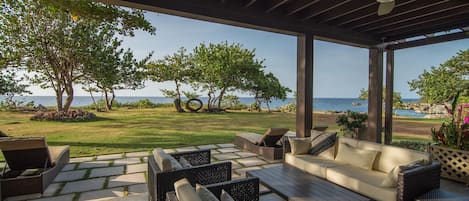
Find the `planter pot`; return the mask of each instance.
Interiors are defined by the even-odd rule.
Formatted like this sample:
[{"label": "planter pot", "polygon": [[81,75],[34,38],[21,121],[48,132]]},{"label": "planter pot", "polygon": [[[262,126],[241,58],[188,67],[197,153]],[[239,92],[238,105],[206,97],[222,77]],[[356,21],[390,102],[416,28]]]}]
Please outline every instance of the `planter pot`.
[{"label": "planter pot", "polygon": [[439,161],[441,164],[441,177],[469,184],[469,151],[454,149],[437,145],[431,145],[429,149],[433,160]]}]

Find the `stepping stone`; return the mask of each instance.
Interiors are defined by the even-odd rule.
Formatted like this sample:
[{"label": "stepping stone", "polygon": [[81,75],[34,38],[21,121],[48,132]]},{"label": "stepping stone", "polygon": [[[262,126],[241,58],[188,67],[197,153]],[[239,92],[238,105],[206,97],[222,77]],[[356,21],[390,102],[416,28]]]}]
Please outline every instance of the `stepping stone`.
[{"label": "stepping stone", "polygon": [[69,171],[74,170],[77,165],[76,163],[70,163],[72,164],[68,164],[63,167],[61,171]]},{"label": "stepping stone", "polygon": [[245,178],[240,175],[233,172],[232,173],[232,180],[234,180],[243,178]]},{"label": "stepping stone", "polygon": [[139,185],[134,185],[128,186],[128,191],[129,195],[135,194],[146,193],[148,192],[147,185],[148,184],[137,184]]},{"label": "stepping stone", "polygon": [[109,188],[120,186],[125,186],[137,184],[141,184],[146,182],[144,173],[137,173],[135,174],[129,174],[117,176],[110,177],[110,179],[108,185]]},{"label": "stepping stone", "polygon": [[219,148],[217,146],[213,144],[208,144],[210,145],[201,145],[197,147],[200,149],[214,149]]},{"label": "stepping stone", "polygon": [[143,163],[141,164],[127,165],[126,172],[127,170],[127,174],[140,172],[144,172],[147,171],[148,167],[146,163]]},{"label": "stepping stone", "polygon": [[54,180],[54,182],[58,182],[71,181],[82,179],[85,175],[86,174],[86,170],[78,170],[74,171],[60,172]]},{"label": "stepping stone", "polygon": [[240,151],[240,150],[236,148],[220,148],[222,149],[218,149],[216,150],[222,153],[238,152]]},{"label": "stepping stone", "polygon": [[242,157],[252,157],[257,156],[259,155],[254,153],[242,151],[240,152],[236,152],[236,154]]},{"label": "stepping stone", "polygon": [[219,153],[221,153],[215,149],[211,149],[210,151],[211,155]]},{"label": "stepping stone", "polygon": [[53,197],[48,197],[39,199],[31,200],[34,201],[73,201],[73,200],[75,196],[75,194],[67,194],[69,195],[65,195]]},{"label": "stepping stone", "polygon": [[92,168],[107,167],[109,166],[110,162],[111,161],[91,161],[89,162],[83,162],[79,164],[78,169]]},{"label": "stepping stone", "polygon": [[164,152],[169,153],[174,153],[177,151],[174,149],[163,149]]},{"label": "stepping stone", "polygon": [[124,174],[124,168],[123,166],[120,166],[116,167],[100,168],[92,169],[91,171],[90,178],[95,177],[100,177],[116,175],[120,175]]},{"label": "stepping stone", "polygon": [[239,156],[233,153],[225,153],[221,154],[216,154],[212,156],[214,158],[218,160],[229,160],[233,159],[240,158]]},{"label": "stepping stone", "polygon": [[49,185],[44,192],[42,196],[51,196],[55,194],[60,188],[63,185],[60,183],[53,183]]},{"label": "stepping stone", "polygon": [[97,159],[95,160],[110,160],[123,158],[123,154],[112,154],[108,155],[103,155],[97,156]]},{"label": "stepping stone", "polygon": [[222,148],[228,148],[235,147],[235,145],[231,143],[226,143],[228,144],[218,144],[216,145]]},{"label": "stepping stone", "polygon": [[176,148],[176,152],[182,152],[195,151],[200,150],[195,147],[191,146],[192,147],[188,147]]},{"label": "stepping stone", "polygon": [[82,157],[80,158],[72,158],[70,159],[70,163],[77,163],[82,162],[91,161],[95,158],[93,157]]},{"label": "stepping stone", "polygon": [[134,152],[126,153],[125,155],[127,158],[132,157],[143,157],[148,156],[150,155],[148,151],[143,151],[145,152]]},{"label": "stepping stone", "polygon": [[259,198],[260,201],[284,201],[284,199],[274,193],[268,193],[270,194],[263,195],[262,194]]},{"label": "stepping stone", "polygon": [[245,176],[246,171],[255,170],[262,169],[262,168],[258,166],[254,166],[254,167],[243,168],[235,170],[234,171],[238,174],[244,176]]},{"label": "stepping stone", "polygon": [[30,200],[34,199],[41,198],[41,194],[40,193],[37,193],[33,194],[29,194],[17,196],[9,197],[4,200],[5,201],[19,201]]},{"label": "stepping stone", "polygon": [[124,188],[122,187],[118,188],[115,188],[102,190],[94,191],[87,192],[81,193],[79,200],[80,201],[99,201],[111,199],[111,198],[122,197],[124,196]]},{"label": "stepping stone", "polygon": [[113,166],[117,166],[124,165],[134,164],[141,163],[141,162],[140,158],[125,158],[123,159],[115,160],[113,164]]},{"label": "stepping stone", "polygon": [[233,160],[229,161],[232,163],[232,169],[235,169],[242,168],[242,166],[240,164]]},{"label": "stepping stone", "polygon": [[280,166],[283,164],[281,163],[277,163],[273,164],[263,165],[264,168],[268,168]]},{"label": "stepping stone", "polygon": [[243,165],[248,167],[253,166],[257,166],[267,164],[267,162],[256,157],[250,157],[252,158],[247,158],[237,159],[236,161]]},{"label": "stepping stone", "polygon": [[96,179],[91,179],[78,181],[72,182],[67,182],[63,188],[60,193],[63,194],[65,194],[77,192],[81,192],[94,190],[98,190],[103,188],[105,182],[105,178],[94,178]]}]

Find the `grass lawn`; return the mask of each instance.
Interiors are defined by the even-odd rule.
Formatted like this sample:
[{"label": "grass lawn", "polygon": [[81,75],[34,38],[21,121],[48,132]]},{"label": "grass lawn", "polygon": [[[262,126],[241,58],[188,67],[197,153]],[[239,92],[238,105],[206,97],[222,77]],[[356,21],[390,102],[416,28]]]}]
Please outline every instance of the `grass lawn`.
[{"label": "grass lawn", "polygon": [[[195,145],[232,142],[236,133],[241,132],[251,132],[264,133],[268,127],[285,127],[295,131],[295,114],[288,113],[231,112],[223,114],[193,113],[175,113],[172,108],[158,108],[156,109],[120,109],[111,112],[97,113],[99,120],[87,122],[44,122],[30,121],[29,117],[33,114],[21,113],[0,112],[0,129],[9,135],[16,136],[45,136],[49,145],[71,145],[71,157],[128,152],[132,151],[149,150],[156,147],[169,148]],[[314,114],[315,123],[329,125],[329,130],[338,131],[339,129],[334,122],[335,116],[322,114]],[[411,125],[418,124],[429,130],[437,122],[433,120],[411,119],[395,119],[396,124],[402,122]],[[429,135],[395,132],[394,140],[430,140]]]}]

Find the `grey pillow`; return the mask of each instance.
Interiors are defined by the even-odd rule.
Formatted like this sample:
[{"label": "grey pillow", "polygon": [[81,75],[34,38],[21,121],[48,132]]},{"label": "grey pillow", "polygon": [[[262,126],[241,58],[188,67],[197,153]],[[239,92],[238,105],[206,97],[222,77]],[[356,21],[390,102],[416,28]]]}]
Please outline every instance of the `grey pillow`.
[{"label": "grey pillow", "polygon": [[184,178],[179,180],[174,183],[174,187],[176,194],[177,197],[179,201],[202,201],[200,197],[197,194],[194,189],[186,178]]},{"label": "grey pillow", "polygon": [[152,153],[155,160],[161,171],[165,172],[170,171],[176,170],[178,169],[182,169],[182,167],[177,161],[177,160],[170,155],[165,152],[160,148],[156,148],[158,149],[154,149]]},{"label": "grey pillow", "polygon": [[184,168],[189,168],[193,166],[183,157],[180,157],[179,160],[179,162],[183,169]]},{"label": "grey pillow", "polygon": [[311,142],[311,148],[309,151],[310,154],[317,155],[331,147],[334,146],[336,139],[336,135],[338,134],[334,132],[332,133],[325,133],[320,135],[313,140]]},{"label": "grey pillow", "polygon": [[234,201],[234,199],[224,190],[222,190],[221,197],[220,201]]},{"label": "grey pillow", "polygon": [[205,187],[199,184],[196,184],[196,192],[198,196],[199,196],[202,201],[219,201],[219,199],[210,191]]}]

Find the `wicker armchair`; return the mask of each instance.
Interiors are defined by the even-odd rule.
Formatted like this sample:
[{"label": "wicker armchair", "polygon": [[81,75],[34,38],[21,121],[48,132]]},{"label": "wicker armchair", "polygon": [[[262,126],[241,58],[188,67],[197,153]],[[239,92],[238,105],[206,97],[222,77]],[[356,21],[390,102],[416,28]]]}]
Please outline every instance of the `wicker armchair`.
[{"label": "wicker armchair", "polygon": [[223,162],[212,164],[210,164],[210,150],[203,150],[187,152],[184,152],[169,154],[177,160],[181,157],[184,157],[193,167],[166,172],[162,172],[155,161],[154,157],[149,157],[148,160],[148,182],[147,182],[149,194],[149,201],[162,201],[166,200],[166,193],[174,190],[174,183],[178,180],[186,177],[193,186],[197,183],[204,185],[223,182],[231,180],[231,169],[232,165],[231,162]]},{"label": "wicker armchair", "polygon": [[398,176],[397,197],[397,201],[408,201],[413,200],[419,196],[434,189],[438,189],[440,186],[440,171],[441,164],[438,162],[433,162],[431,165],[423,166],[400,172]]},{"label": "wicker armchair", "polygon": [[[230,181],[214,184],[204,186],[213,193],[216,197],[220,198],[221,193],[222,189],[226,191],[236,201],[259,201],[259,179],[255,177],[250,177],[252,178],[248,178]],[[167,192],[166,201],[178,201],[175,191]]]}]

